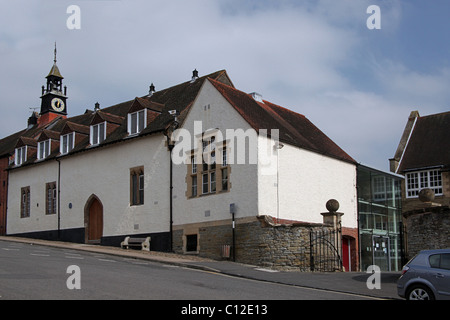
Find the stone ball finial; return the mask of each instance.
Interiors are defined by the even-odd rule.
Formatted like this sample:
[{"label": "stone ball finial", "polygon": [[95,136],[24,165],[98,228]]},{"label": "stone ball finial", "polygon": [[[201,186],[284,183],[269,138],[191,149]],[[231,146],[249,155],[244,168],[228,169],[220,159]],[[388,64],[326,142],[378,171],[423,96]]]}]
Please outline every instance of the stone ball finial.
[{"label": "stone ball finial", "polygon": [[420,190],[419,195],[419,200],[423,202],[430,202],[434,201],[435,197],[435,193],[434,190],[427,188]]},{"label": "stone ball finial", "polygon": [[334,199],[327,200],[326,207],[329,212],[337,212],[340,206],[338,201]]}]

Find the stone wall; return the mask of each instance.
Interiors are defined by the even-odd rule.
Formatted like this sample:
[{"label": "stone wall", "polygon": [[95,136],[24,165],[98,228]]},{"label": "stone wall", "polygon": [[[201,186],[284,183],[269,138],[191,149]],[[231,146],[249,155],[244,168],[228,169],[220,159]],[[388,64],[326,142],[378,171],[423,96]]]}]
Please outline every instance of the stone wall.
[{"label": "stone wall", "polygon": [[[277,224],[273,223],[273,218],[266,216],[256,218],[236,221],[235,235],[236,249],[236,262],[255,265],[274,269],[310,271],[311,264],[310,247],[310,231],[330,231],[332,227],[321,224],[299,223],[300,222]],[[228,223],[198,227],[198,251],[194,253],[200,256],[219,260],[222,259],[222,245],[232,246],[232,234],[231,221]],[[186,253],[186,235],[191,234],[191,231],[186,232],[187,229],[194,230],[190,228],[174,230],[174,251],[178,253]],[[335,257],[333,252],[325,247],[323,254]],[[316,268],[320,262],[316,258]]]},{"label": "stone wall", "polygon": [[432,206],[414,210],[404,213],[407,236],[407,254],[409,259],[422,250],[431,249],[437,249],[450,248],[450,208],[447,206]]}]

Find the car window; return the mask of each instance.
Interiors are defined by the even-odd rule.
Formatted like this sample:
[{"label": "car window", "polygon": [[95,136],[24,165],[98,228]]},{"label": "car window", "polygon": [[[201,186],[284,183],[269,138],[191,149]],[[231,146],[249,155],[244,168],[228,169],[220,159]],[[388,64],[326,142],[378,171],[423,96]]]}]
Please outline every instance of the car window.
[{"label": "car window", "polygon": [[445,269],[446,269],[450,270],[450,254],[443,254],[441,255],[440,268]]},{"label": "car window", "polygon": [[431,267],[434,268],[439,268],[440,266],[440,261],[441,255],[439,254],[434,254],[436,255],[431,255],[429,258],[429,262]]}]

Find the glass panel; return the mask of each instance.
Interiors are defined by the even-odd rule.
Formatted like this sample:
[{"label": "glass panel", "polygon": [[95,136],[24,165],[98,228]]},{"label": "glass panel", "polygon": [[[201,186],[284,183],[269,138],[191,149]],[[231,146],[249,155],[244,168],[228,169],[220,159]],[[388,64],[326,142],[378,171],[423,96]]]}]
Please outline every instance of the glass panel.
[{"label": "glass panel", "polygon": [[192,197],[198,196],[197,195],[197,176],[195,175],[196,176],[192,176]]},{"label": "glass panel", "polygon": [[134,113],[130,115],[131,119],[131,124],[130,133],[133,134],[137,133],[137,113]]},{"label": "glass panel", "polygon": [[378,266],[381,270],[382,271],[390,271],[389,256],[389,238],[385,237],[381,237],[375,236],[373,238],[373,264]]},{"label": "glass panel", "polygon": [[99,143],[103,142],[105,139],[105,123],[101,123],[99,126]]},{"label": "glass panel", "polygon": [[440,255],[438,254],[434,255],[431,255],[429,258],[429,262],[431,267],[434,268],[439,268],[440,264]]},{"label": "glass panel", "polygon": [[440,267],[441,269],[445,269],[450,270],[450,254],[442,254],[441,257]]},{"label": "glass panel", "polygon": [[203,174],[203,184],[202,193],[204,194],[208,193],[208,174]]},{"label": "glass panel", "polygon": [[216,192],[216,176],[215,172],[211,172],[210,177],[211,175],[211,191],[209,192],[213,193]]},{"label": "glass panel", "polygon": [[222,170],[222,189],[223,191],[228,190],[228,172],[227,168],[223,169]]},{"label": "glass panel", "polygon": [[138,113],[138,122],[139,120],[138,132],[141,132],[145,127],[145,122],[144,124],[145,118],[144,110],[143,110]]}]

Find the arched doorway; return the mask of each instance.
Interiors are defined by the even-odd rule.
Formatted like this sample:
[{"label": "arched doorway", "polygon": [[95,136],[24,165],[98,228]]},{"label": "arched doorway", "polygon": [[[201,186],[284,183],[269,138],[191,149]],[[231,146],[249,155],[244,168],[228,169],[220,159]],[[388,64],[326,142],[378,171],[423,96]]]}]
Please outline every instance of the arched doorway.
[{"label": "arched doorway", "polygon": [[94,195],[92,195],[87,202],[85,208],[85,242],[93,244],[101,244],[101,239],[103,235],[103,206],[99,199]]}]

